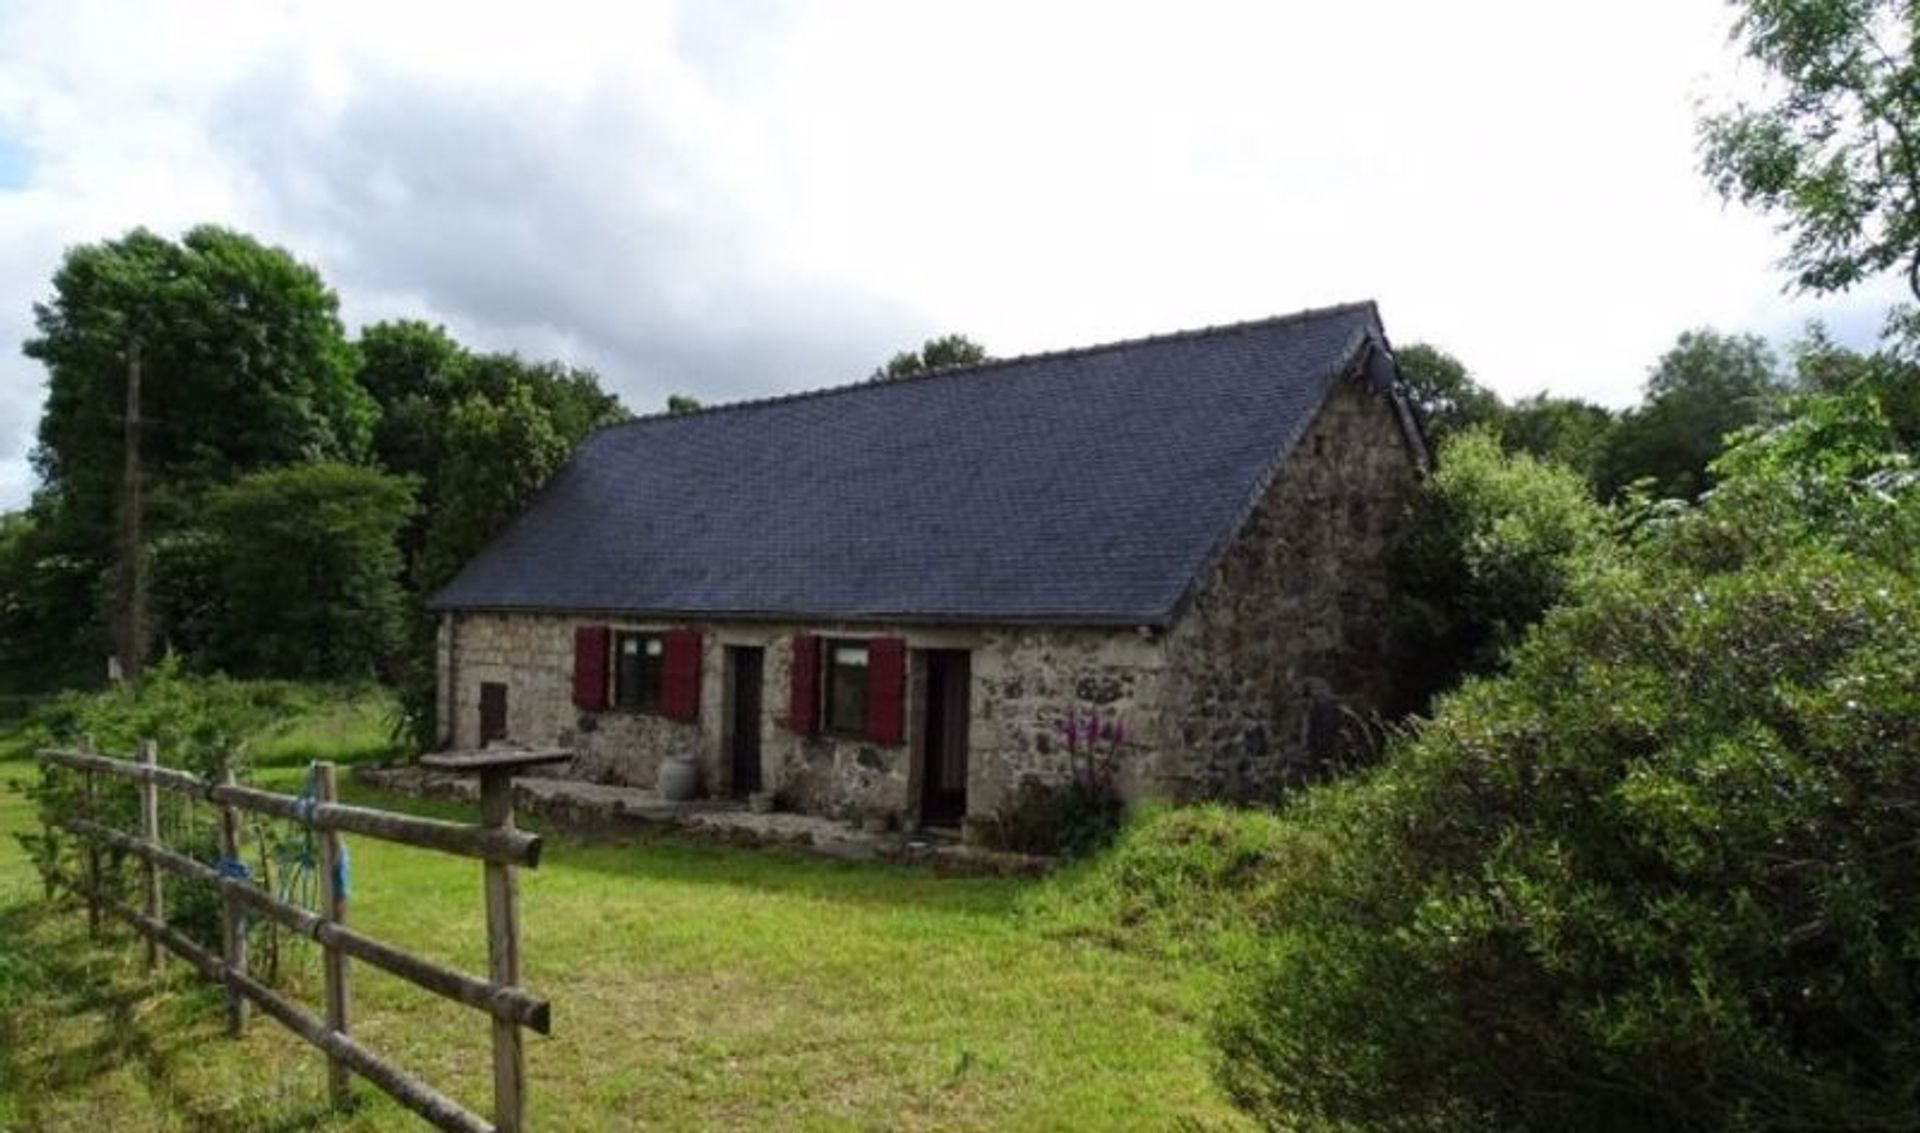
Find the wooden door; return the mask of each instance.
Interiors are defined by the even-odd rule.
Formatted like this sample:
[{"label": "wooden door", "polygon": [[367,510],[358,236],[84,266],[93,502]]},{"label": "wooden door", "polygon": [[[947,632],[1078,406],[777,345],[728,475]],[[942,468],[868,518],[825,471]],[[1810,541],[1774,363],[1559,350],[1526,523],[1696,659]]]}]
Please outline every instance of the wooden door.
[{"label": "wooden door", "polygon": [[970,705],[970,653],[954,650],[926,651],[926,696],[921,785],[921,822],[930,825],[957,824],[967,813],[966,789],[968,769]]},{"label": "wooden door", "polygon": [[763,649],[755,647],[729,647],[728,652],[733,693],[730,724],[731,742],[731,787],[734,797],[743,797],[762,789],[761,756]]},{"label": "wooden door", "polygon": [[481,746],[499,740],[508,739],[507,706],[507,685],[499,682],[483,682],[480,687],[480,726],[479,741]]}]

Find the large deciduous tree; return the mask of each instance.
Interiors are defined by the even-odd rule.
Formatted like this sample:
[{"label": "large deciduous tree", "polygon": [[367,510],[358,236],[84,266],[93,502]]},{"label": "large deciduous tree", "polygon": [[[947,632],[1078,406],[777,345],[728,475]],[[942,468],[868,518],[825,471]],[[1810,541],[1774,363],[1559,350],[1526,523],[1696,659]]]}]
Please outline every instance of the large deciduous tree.
[{"label": "large deciduous tree", "polygon": [[429,523],[419,574],[423,594],[449,582],[463,563],[510,522],[565,460],[572,446],[529,386],[515,384],[507,388],[498,400],[476,393],[455,407],[448,416],[436,512]]},{"label": "large deciduous tree", "polygon": [[1451,435],[1477,425],[1494,424],[1502,409],[1498,395],[1475,382],[1464,363],[1444,351],[1425,343],[1413,343],[1395,350],[1395,356],[1408,398],[1430,442],[1437,445]]},{"label": "large deciduous tree", "polygon": [[1499,429],[1502,442],[1509,450],[1528,453],[1538,459],[1570,467],[1592,482],[1615,421],[1615,415],[1604,407],[1576,398],[1555,397],[1542,393],[1511,403],[1500,417]]},{"label": "large deciduous tree", "polygon": [[37,333],[24,350],[48,368],[48,396],[34,461],[63,520],[99,535],[110,525],[122,464],[122,427],[129,342],[139,338],[143,363],[143,459],[148,476],[178,499],[256,469],[305,460],[363,458],[379,408],[354,379],[352,355],[337,315],[337,299],[315,270],[286,252],[227,229],[202,225],[175,242],[140,228],[119,239],[72,248],[55,274],[51,299],[34,307]]},{"label": "large deciduous tree", "polygon": [[1912,293],[1920,299],[1920,73],[1911,51],[1917,16],[1913,0],[1736,0],[1735,38],[1772,81],[1767,98],[1706,116],[1701,124],[1703,166],[1723,196],[1773,213],[1793,239],[1785,264],[1804,288],[1825,292],[1843,290],[1884,270],[1902,270]]}]

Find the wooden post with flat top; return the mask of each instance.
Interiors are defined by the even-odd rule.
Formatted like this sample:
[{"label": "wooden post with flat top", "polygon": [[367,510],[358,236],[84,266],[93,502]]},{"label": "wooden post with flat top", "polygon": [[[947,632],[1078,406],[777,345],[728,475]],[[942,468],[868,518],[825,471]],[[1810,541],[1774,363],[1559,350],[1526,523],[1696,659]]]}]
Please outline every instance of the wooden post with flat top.
[{"label": "wooden post with flat top", "polygon": [[[420,764],[431,769],[478,773],[482,826],[500,830],[513,830],[513,778],[516,772],[540,764],[570,760],[571,752],[488,749],[476,752],[441,753],[421,757]],[[489,978],[494,984],[516,987],[520,984],[520,941],[517,876],[513,865],[489,860],[484,866],[489,952]],[[521,1031],[516,1023],[495,1018],[491,1024],[495,1106],[494,1123],[499,1133],[524,1133],[526,1126],[525,1099],[525,1062]]]},{"label": "wooden post with flat top", "polygon": [[[319,830],[321,915],[326,922],[345,925],[347,911],[346,873],[343,840],[337,830],[323,829]],[[345,1037],[350,1033],[351,986],[348,959],[342,951],[322,945],[327,1027],[332,1032]],[[329,1096],[334,1107],[345,1107],[351,1100],[349,1064],[330,1054],[328,1068]],[[337,799],[336,769],[331,762],[316,762],[313,766],[313,802],[315,806],[333,804]]]}]

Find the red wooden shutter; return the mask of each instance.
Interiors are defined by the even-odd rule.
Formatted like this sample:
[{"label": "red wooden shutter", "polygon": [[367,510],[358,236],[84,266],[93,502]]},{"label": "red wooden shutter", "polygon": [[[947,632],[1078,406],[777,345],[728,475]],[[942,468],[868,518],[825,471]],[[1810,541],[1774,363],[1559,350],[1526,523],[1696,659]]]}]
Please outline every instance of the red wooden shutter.
[{"label": "red wooden shutter", "polygon": [[573,696],[576,706],[589,710],[602,710],[607,707],[609,690],[608,669],[610,634],[609,626],[576,626],[574,644]]},{"label": "red wooden shutter", "polygon": [[869,739],[881,744],[896,745],[902,742],[904,734],[906,667],[906,642],[898,638],[874,639],[868,643],[867,733]]},{"label": "red wooden shutter", "polygon": [[699,631],[690,629],[669,630],[664,636],[661,701],[661,713],[668,718],[683,721],[697,721],[699,713],[702,638]]},{"label": "red wooden shutter", "polygon": [[804,735],[815,735],[819,729],[820,699],[820,641],[815,635],[801,634],[794,638],[789,723],[792,730]]}]

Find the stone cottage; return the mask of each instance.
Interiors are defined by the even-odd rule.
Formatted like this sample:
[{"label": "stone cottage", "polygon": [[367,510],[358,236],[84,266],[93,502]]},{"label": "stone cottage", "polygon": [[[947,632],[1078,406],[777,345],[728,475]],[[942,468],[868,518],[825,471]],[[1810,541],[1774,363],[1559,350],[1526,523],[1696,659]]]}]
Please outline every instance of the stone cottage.
[{"label": "stone cottage", "polygon": [[1023,776],[1058,781],[1096,749],[1128,796],[1257,796],[1309,766],[1334,732],[1387,697],[1387,543],[1427,456],[1374,304],[1360,303],[1247,323],[1062,351],[632,421],[597,432],[519,517],[437,596],[442,741],[461,748],[501,741],[575,749],[570,775],[650,787],[666,758],[697,760],[707,792],[736,797],[767,789],[802,811],[838,816],[879,811],[936,826],[991,812]]}]

